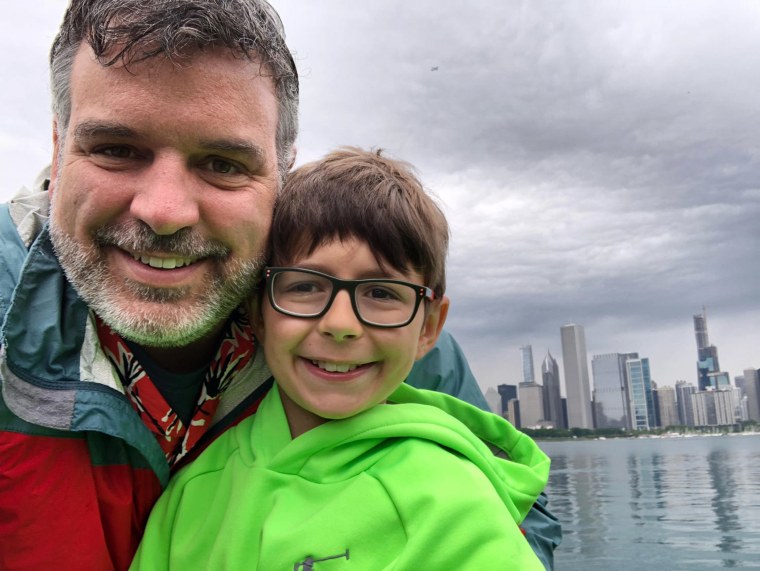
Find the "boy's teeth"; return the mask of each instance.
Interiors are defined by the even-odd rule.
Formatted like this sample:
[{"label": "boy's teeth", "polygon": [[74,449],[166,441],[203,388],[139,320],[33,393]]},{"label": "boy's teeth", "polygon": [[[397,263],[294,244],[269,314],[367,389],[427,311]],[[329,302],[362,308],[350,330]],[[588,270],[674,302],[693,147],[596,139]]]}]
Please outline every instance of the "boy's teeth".
[{"label": "boy's teeth", "polygon": [[312,360],[312,363],[322,369],[328,372],[336,372],[345,373],[353,370],[357,368],[357,365],[343,364],[324,361],[316,361]]},{"label": "boy's teeth", "polygon": [[162,269],[170,269],[179,268],[193,263],[193,260],[189,258],[162,258],[144,255],[133,254],[134,259],[152,267]]}]

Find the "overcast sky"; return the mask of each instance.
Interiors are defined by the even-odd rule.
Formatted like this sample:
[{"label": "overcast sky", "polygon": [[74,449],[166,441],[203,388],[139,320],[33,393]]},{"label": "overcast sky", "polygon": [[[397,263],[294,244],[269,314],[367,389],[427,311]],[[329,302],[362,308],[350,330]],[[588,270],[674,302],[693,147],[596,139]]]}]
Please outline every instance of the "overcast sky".
[{"label": "overcast sky", "polygon": [[[461,343],[483,388],[520,380],[519,346],[532,343],[537,371],[548,349],[561,363],[560,326],[572,322],[585,326],[589,362],[594,354],[635,351],[649,358],[654,381],[671,386],[678,378],[696,382],[696,348],[691,316],[707,306],[710,341],[718,347],[721,365],[732,377],[760,364],[760,1],[504,1],[390,0],[367,2],[348,0],[276,0],[301,76],[301,128],[298,163],[317,158],[335,146],[347,144],[382,148],[415,164],[427,187],[440,197],[453,229],[448,282],[452,306],[447,327]],[[50,160],[50,119],[46,55],[67,3],[63,0],[4,0],[0,32],[0,103],[0,199],[8,199]]]}]

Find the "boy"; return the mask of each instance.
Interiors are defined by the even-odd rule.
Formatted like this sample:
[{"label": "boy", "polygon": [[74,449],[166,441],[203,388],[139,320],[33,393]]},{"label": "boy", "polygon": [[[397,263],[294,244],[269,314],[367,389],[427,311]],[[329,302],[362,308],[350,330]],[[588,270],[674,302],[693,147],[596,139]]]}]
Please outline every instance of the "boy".
[{"label": "boy", "polygon": [[270,391],[256,414],[219,438],[201,457],[174,478],[153,511],[133,568],[153,569],[370,570],[380,569],[421,570],[544,569],[517,527],[547,482],[549,461],[535,443],[501,419],[448,396],[415,389],[402,383],[414,363],[434,345],[445,320],[449,302],[444,295],[448,226],[443,215],[407,165],[376,154],[348,147],[291,173],[276,208],[270,239],[271,267],[267,268],[257,327],[278,389]]}]

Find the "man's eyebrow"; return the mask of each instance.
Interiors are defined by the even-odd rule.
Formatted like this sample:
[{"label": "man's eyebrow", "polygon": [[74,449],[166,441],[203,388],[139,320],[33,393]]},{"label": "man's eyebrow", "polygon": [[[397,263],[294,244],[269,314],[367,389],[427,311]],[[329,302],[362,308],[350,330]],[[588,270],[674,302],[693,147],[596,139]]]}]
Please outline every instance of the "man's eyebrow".
[{"label": "man's eyebrow", "polygon": [[263,162],[266,158],[266,153],[262,147],[243,139],[217,139],[215,140],[206,140],[200,142],[200,146],[210,151],[215,151],[223,153],[230,153],[244,155],[258,162]]},{"label": "man's eyebrow", "polygon": [[[122,124],[97,121],[86,121],[77,125],[74,131],[74,140],[84,140],[96,138],[138,138],[138,132]],[[210,151],[243,155],[257,162],[265,162],[267,154],[262,147],[244,139],[214,139],[212,140],[203,140],[198,143],[200,147]]]},{"label": "man's eyebrow", "polygon": [[74,131],[74,140],[84,140],[99,137],[134,138],[137,134],[134,130],[117,123],[108,123],[97,121],[86,121],[77,125]]}]

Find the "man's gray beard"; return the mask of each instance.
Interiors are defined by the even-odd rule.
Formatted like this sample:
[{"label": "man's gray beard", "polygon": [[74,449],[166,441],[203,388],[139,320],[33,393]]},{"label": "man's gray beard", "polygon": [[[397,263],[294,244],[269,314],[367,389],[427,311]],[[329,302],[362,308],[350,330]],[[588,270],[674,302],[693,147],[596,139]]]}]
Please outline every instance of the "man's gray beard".
[{"label": "man's gray beard", "polygon": [[[105,226],[96,231],[88,248],[59,228],[51,215],[50,234],[54,249],[66,276],[79,295],[104,322],[123,337],[145,346],[154,347],[183,347],[209,333],[232,313],[235,308],[250,294],[257,281],[263,263],[260,258],[244,261],[229,261],[229,249],[219,242],[203,239],[188,228],[169,236],[157,235],[141,222]],[[192,299],[188,298],[189,288],[155,288],[129,280],[118,281],[110,274],[107,261],[102,252],[104,246],[114,246],[131,251],[162,253],[169,256],[209,258],[219,271]],[[137,308],[133,300],[163,304],[159,307]]]}]

